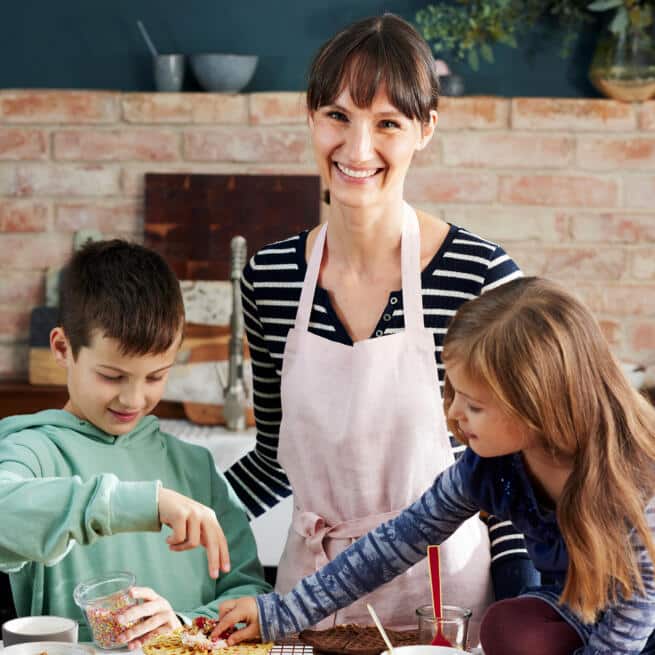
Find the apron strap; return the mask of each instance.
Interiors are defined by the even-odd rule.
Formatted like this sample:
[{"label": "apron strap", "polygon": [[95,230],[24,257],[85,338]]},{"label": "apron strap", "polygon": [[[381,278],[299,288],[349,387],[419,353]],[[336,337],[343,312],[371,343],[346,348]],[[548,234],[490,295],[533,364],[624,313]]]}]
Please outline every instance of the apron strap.
[{"label": "apron strap", "polygon": [[405,201],[404,206],[404,219],[401,246],[401,265],[403,305],[405,329],[415,331],[424,329],[420,257],[420,234],[417,215],[413,208]]},{"label": "apron strap", "polygon": [[325,518],[313,512],[307,511],[294,512],[292,519],[292,526],[295,532],[304,539],[307,547],[314,557],[317,570],[329,562],[328,556],[325,549],[325,539],[357,539],[379,525],[398,516],[402,510],[370,515],[362,518],[345,521],[332,526],[328,524]]},{"label": "apron strap", "polygon": [[324,223],[318,233],[312,249],[306,272],[305,279],[303,283],[295,324],[296,329],[307,332],[313,303],[326,237],[327,229],[327,223]]},{"label": "apron strap", "polygon": [[[412,207],[404,202],[404,216],[401,243],[401,272],[405,329],[414,331],[424,328],[420,259],[420,234],[417,216]],[[308,327],[327,234],[327,222],[320,229],[313,246],[308,264],[305,278],[301,292],[295,326],[299,330],[306,331]]]}]

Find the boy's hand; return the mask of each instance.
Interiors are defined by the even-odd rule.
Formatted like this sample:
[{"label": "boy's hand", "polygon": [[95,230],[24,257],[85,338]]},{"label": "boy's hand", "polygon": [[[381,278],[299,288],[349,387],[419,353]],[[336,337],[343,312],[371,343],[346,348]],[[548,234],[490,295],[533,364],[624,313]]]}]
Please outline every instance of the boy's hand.
[{"label": "boy's hand", "polygon": [[259,622],[258,608],[254,597],[243,597],[236,600],[232,600],[226,601],[220,605],[219,612],[219,621],[209,638],[216,639],[227,630],[234,627],[238,623],[246,623],[246,627],[235,631],[231,634],[227,640],[229,647],[245,640],[256,641],[261,638]]},{"label": "boy's hand", "polygon": [[133,587],[129,593],[134,599],[142,599],[146,602],[131,607],[123,612],[117,620],[124,625],[134,624],[122,634],[120,641],[125,641],[130,650],[138,648],[151,638],[179,627],[181,624],[168,601],[149,588],[139,587]]},{"label": "boy's hand", "polygon": [[170,489],[161,488],[159,495],[159,514],[160,522],[172,528],[173,532],[167,539],[170,549],[174,551],[182,551],[192,549],[200,545],[206,549],[208,562],[209,573],[212,578],[217,578],[219,574],[219,569],[226,573],[230,570],[229,554],[226,539],[214,511],[210,508]]}]

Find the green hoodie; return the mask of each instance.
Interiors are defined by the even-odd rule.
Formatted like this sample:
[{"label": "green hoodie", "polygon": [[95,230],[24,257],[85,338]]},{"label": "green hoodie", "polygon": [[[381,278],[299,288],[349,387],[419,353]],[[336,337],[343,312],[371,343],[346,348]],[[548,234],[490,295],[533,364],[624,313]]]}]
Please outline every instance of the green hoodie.
[{"label": "green hoodie", "polygon": [[[80,640],[91,640],[84,616],[73,600],[73,588],[81,581],[115,569],[134,572],[137,586],[149,587],[169,601],[176,612],[184,616],[216,616],[218,604],[226,599],[269,592],[257,555],[256,544],[242,506],[224,477],[216,471],[211,452],[161,432],[156,417],[145,417],[131,433],[115,437],[63,410],[49,410],[30,415],[8,417],[0,422],[0,569],[10,573],[12,591],[18,615],[65,615],[80,621]],[[158,519],[157,494],[158,483],[213,508],[226,536],[230,552],[231,571],[214,580],[209,577],[205,551],[201,548],[178,553],[170,552]]]}]

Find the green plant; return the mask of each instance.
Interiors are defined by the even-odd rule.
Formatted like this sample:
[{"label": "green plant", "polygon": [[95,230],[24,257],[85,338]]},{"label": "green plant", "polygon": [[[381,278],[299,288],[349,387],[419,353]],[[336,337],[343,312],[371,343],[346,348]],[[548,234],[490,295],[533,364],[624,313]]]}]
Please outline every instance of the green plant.
[{"label": "green plant", "polygon": [[612,32],[619,34],[630,28],[644,29],[652,25],[654,0],[541,0],[456,0],[432,5],[428,5],[417,13],[416,21],[425,39],[432,44],[435,54],[448,53],[459,59],[466,59],[473,70],[479,69],[480,57],[489,62],[494,62],[492,45],[501,44],[516,47],[518,38],[528,33],[540,18],[547,16],[554,18],[563,28],[564,36],[562,55],[567,56],[582,24],[593,20],[591,12],[615,11],[609,27]]}]

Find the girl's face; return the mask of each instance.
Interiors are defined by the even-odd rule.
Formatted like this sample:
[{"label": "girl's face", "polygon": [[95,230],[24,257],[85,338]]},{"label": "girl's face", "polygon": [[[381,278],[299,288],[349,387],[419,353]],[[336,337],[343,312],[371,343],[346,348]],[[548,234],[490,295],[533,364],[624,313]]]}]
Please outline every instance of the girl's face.
[{"label": "girl's face", "polygon": [[529,449],[536,445],[536,439],[531,430],[521,421],[508,413],[486,384],[478,383],[470,378],[461,365],[454,364],[450,365],[446,364],[447,375],[454,392],[454,397],[448,412],[448,419],[457,422],[460,431],[466,438],[471,449],[481,457],[492,457],[506,455]]},{"label": "girl's face", "polygon": [[309,122],[315,156],[324,184],[330,191],[331,201],[353,208],[362,208],[397,201],[402,198],[405,177],[415,151],[426,146],[432,136],[437,120],[437,112],[432,112],[431,121],[427,124],[408,118],[390,103],[385,87],[380,87],[369,108],[357,108],[350,95],[349,89],[345,88],[332,104],[321,107],[310,115]]}]

